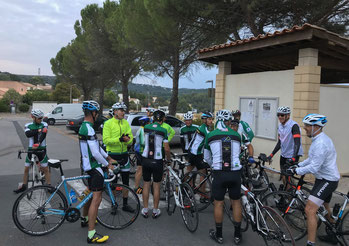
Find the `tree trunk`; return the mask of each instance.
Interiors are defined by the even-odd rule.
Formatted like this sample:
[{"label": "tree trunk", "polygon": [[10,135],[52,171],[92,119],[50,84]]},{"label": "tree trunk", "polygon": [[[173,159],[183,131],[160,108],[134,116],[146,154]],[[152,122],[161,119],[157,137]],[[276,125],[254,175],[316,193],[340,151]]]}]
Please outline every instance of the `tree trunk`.
[{"label": "tree trunk", "polygon": [[179,69],[175,69],[174,71],[173,78],[173,84],[172,93],[170,101],[169,110],[169,114],[175,116],[177,108],[178,99],[178,95],[179,79]]},{"label": "tree trunk", "polygon": [[129,100],[128,85],[128,79],[124,78],[123,78],[122,82],[121,80],[122,86],[123,102],[126,104],[127,108],[126,113],[129,113]]},{"label": "tree trunk", "polygon": [[86,88],[82,88],[83,92],[83,97],[84,101],[91,99],[90,98],[90,89]]},{"label": "tree trunk", "polygon": [[100,89],[99,98],[100,110],[99,112],[101,116],[103,112],[103,108],[104,94],[104,85],[102,82]]}]

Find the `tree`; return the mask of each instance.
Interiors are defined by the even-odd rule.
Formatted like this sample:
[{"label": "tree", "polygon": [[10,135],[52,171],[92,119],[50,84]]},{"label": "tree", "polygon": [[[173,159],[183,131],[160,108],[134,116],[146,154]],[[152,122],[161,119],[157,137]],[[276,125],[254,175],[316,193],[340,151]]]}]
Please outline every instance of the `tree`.
[{"label": "tree", "polygon": [[58,102],[59,103],[68,103],[70,102],[70,89],[72,92],[72,96],[71,98],[79,98],[80,96],[80,92],[75,86],[70,84],[66,82],[62,82],[57,84],[55,89],[52,94],[52,98],[53,100]]},{"label": "tree", "polygon": [[25,103],[29,105],[32,105],[32,102],[35,101],[50,101],[50,93],[46,91],[42,90],[37,90],[31,90],[27,91],[27,92],[23,97],[23,103]]},{"label": "tree", "polygon": [[29,83],[33,84],[34,85],[45,85],[45,83],[42,77],[37,76],[33,76],[29,81]]},{"label": "tree", "polygon": [[118,96],[111,90],[107,90],[104,94],[104,105],[110,107],[115,103],[118,101]]},{"label": "tree", "polygon": [[191,110],[191,108],[187,102],[187,101],[182,98],[179,98],[178,107],[178,111],[184,113]]},{"label": "tree", "polygon": [[137,110],[137,105],[134,101],[130,101],[130,102],[129,106],[130,104],[129,109],[134,111]]},{"label": "tree", "polygon": [[2,100],[6,105],[10,105],[11,103],[11,102],[17,105],[19,105],[22,101],[22,96],[15,90],[11,88],[4,94]]}]

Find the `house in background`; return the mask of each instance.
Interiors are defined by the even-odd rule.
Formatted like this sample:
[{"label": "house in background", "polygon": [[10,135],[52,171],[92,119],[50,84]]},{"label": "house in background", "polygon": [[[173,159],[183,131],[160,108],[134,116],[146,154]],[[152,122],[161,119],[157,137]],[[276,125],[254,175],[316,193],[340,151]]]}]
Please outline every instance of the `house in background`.
[{"label": "house in background", "polygon": [[[337,153],[337,162],[341,173],[349,172],[346,157],[348,150],[349,131],[345,130],[349,122],[349,87],[344,84],[349,82],[349,39],[314,25],[306,24],[300,27],[296,26],[292,28],[230,43],[217,45],[199,50],[199,60],[218,65],[219,69],[216,78],[215,103],[215,111],[225,108],[231,110],[240,109],[242,113],[242,119],[249,123],[256,136],[253,141],[256,155],[263,153],[270,154],[276,144],[278,121],[276,115],[276,111],[279,106],[290,106],[292,111],[291,117],[303,127],[302,118],[309,113],[320,113],[328,116],[328,122],[324,130],[332,139],[335,145]],[[307,155],[311,141],[302,129],[302,143]],[[279,167],[278,162],[274,162],[274,167]]]},{"label": "house in background", "polygon": [[52,85],[48,84],[42,85],[34,85],[29,83],[14,81],[0,81],[0,98],[2,98],[5,93],[11,88],[17,91],[20,95],[24,95],[26,94],[28,90],[32,90],[36,89],[41,90],[52,90]]}]

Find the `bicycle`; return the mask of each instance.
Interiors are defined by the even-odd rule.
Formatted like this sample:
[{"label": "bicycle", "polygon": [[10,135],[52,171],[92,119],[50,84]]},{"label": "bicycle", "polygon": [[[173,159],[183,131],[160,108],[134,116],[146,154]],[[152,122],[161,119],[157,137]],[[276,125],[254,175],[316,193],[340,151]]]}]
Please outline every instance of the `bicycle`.
[{"label": "bicycle", "polygon": [[190,232],[195,232],[197,229],[199,220],[197,206],[195,201],[194,194],[190,186],[186,183],[181,181],[177,174],[172,168],[171,166],[167,166],[166,187],[166,191],[167,211],[168,215],[172,215],[174,213],[177,206],[180,208],[183,221],[185,225]]},{"label": "bicycle", "polygon": [[[33,187],[37,184],[41,183],[43,185],[46,181],[45,176],[43,172],[39,166],[40,164],[38,157],[37,158],[36,153],[42,153],[45,151],[43,150],[29,150],[27,151],[23,150],[19,150],[18,153],[18,159],[22,159],[21,154],[23,153],[32,154],[31,161],[30,159],[30,164],[28,176],[28,188]],[[29,200],[32,194],[28,193],[27,195]]]},{"label": "bicycle", "polygon": [[271,245],[274,243],[281,245],[288,244],[295,245],[293,237],[288,226],[282,217],[272,208],[268,206],[264,206],[258,198],[254,194],[243,185],[241,185],[241,189],[246,193],[242,197],[242,199],[243,209],[247,217],[247,222],[251,224],[252,230],[257,232],[258,234],[262,236],[266,245]]},{"label": "bicycle", "polygon": [[[278,191],[269,194],[262,198],[262,203],[275,207],[280,214],[290,226],[295,237],[295,241],[302,238],[306,235],[307,231],[306,215],[304,210],[308,196],[303,189],[303,184],[311,184],[308,182],[304,181],[304,174],[300,178],[292,177],[299,180],[296,189],[293,189],[292,192]],[[338,216],[335,217],[335,224],[333,224],[324,216],[328,213],[322,204],[317,212],[317,215],[319,219],[317,227],[324,223],[326,228],[327,233],[336,237],[340,245],[349,245],[349,210],[343,215],[345,208],[349,201],[349,192],[346,194],[336,191],[333,192],[341,197],[345,200],[338,210]],[[342,230],[345,225],[346,230]]]},{"label": "bicycle", "polygon": [[[36,186],[28,190],[18,197],[14,204],[12,212],[12,216],[15,224],[18,229],[27,234],[35,236],[41,236],[52,232],[59,228],[66,219],[69,222],[76,222],[80,217],[80,210],[93,196],[92,192],[85,196],[81,202],[74,206],[68,190],[67,182],[72,180],[85,179],[89,178],[89,175],[80,176],[65,178],[63,172],[61,163],[68,160],[54,160],[50,159],[48,164],[53,168],[60,169],[61,178],[61,182],[55,187],[44,185],[40,186]],[[117,172],[112,178],[108,179],[107,173],[105,173],[104,188],[102,194],[102,201],[98,209],[97,222],[110,229],[123,229],[132,224],[138,217],[140,209],[140,202],[137,195],[130,187],[120,184],[110,184],[118,176]],[[123,200],[123,195],[127,190],[128,198],[128,204],[136,211],[133,213],[129,213],[122,210],[120,206]],[[26,196],[29,191],[33,194],[30,199]],[[64,191],[59,190],[63,185]]]}]

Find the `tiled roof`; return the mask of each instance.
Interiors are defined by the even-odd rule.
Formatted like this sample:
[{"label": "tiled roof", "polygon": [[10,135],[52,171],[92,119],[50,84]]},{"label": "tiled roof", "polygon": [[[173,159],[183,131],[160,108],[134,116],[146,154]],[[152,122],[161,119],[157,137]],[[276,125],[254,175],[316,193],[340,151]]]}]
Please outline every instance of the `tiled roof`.
[{"label": "tiled roof", "polygon": [[336,36],[349,41],[349,39],[341,36],[337,34],[320,27],[306,23],[304,25],[300,26],[293,26],[292,28],[288,29],[287,28],[282,30],[283,31],[276,31],[272,33],[261,34],[256,37],[246,38],[248,39],[236,40],[238,41],[223,44],[215,45],[211,47],[201,49],[197,52],[202,53],[206,53],[208,52],[226,48],[234,46],[242,45],[247,43],[254,42],[260,40],[278,37],[286,34],[291,33],[302,31],[310,28],[317,29]]}]

